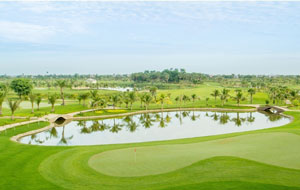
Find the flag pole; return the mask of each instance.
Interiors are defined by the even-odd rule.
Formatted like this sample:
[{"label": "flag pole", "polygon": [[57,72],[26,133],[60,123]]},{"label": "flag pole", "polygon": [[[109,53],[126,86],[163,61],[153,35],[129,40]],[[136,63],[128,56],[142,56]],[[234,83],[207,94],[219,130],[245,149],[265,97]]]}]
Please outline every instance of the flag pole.
[{"label": "flag pole", "polygon": [[136,163],[136,147],[134,150],[135,161]]}]

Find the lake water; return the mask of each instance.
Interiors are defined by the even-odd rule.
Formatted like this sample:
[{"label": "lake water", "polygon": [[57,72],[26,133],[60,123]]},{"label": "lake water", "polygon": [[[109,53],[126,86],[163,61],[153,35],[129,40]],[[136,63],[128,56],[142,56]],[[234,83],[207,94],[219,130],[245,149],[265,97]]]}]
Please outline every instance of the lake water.
[{"label": "lake water", "polygon": [[73,121],[61,127],[55,127],[37,134],[21,138],[20,142],[25,144],[46,145],[58,146],[79,145],[90,145],[113,144],[143,142],[167,140],[207,136],[247,131],[269,128],[281,126],[290,122],[289,118],[279,115],[255,112],[251,113],[228,113],[218,112],[188,111],[180,111],[176,112],[165,112],[134,115],[121,118],[99,120],[87,121]]}]

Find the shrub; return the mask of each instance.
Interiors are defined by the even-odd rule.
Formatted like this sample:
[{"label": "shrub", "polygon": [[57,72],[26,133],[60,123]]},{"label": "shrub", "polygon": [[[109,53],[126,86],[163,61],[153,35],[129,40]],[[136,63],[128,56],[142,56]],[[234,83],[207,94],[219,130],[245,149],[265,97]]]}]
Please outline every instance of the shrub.
[{"label": "shrub", "polygon": [[297,100],[293,100],[292,102],[293,106],[298,106],[299,105],[299,101]]},{"label": "shrub", "polygon": [[266,105],[269,105],[270,101],[268,100],[265,101]]}]

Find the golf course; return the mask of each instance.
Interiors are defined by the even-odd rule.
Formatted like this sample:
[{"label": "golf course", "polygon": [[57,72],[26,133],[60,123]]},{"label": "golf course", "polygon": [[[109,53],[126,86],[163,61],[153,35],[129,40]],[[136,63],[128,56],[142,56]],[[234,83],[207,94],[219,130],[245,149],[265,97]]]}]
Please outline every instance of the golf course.
[{"label": "golf course", "polygon": [[16,135],[48,126],[49,122],[38,122],[9,129],[0,133],[0,141],[1,161],[0,184],[1,188],[8,189],[121,189],[125,186],[129,189],[204,189],[208,188],[215,189],[300,189],[300,156],[298,147],[300,146],[300,112],[289,111],[284,114],[294,118],[292,122],[284,126],[253,131],[195,138],[141,143],[103,145],[85,146],[49,146],[27,145],[12,141],[10,138]]}]

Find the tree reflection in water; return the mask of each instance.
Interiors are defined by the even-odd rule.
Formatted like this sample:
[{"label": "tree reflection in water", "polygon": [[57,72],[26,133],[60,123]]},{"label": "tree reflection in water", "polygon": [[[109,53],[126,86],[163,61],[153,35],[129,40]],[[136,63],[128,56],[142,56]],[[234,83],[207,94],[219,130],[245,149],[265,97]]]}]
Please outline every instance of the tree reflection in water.
[{"label": "tree reflection in water", "polygon": [[73,135],[69,137],[65,137],[65,126],[63,126],[61,137],[61,138],[58,144],[62,144],[67,145],[69,140],[71,140],[73,137]]},{"label": "tree reflection in water", "polygon": [[196,121],[199,117],[200,119],[200,114],[198,115],[195,114],[195,111],[193,111],[192,114],[193,115],[189,118],[193,121]]},{"label": "tree reflection in water", "polygon": [[230,119],[230,116],[229,118],[228,113],[222,113],[219,119],[219,123],[223,125],[227,124]]},{"label": "tree reflection in water", "polygon": [[250,116],[248,118],[247,116],[247,120],[249,123],[253,123],[255,121],[255,117],[252,116],[252,112],[250,112]]},{"label": "tree reflection in water", "polygon": [[[43,132],[43,134],[36,134],[28,137],[26,143],[30,144],[42,144],[61,145],[76,144],[76,141],[80,143],[87,139],[91,141],[91,139],[108,142],[132,140],[132,138],[151,140],[151,136],[154,134],[155,139],[160,138],[165,133],[166,137],[169,138],[178,134],[185,138],[185,134],[191,135],[189,137],[213,134],[215,129],[217,135],[221,132],[227,132],[227,126],[229,131],[242,131],[249,130],[249,127],[256,129],[258,125],[254,125],[255,122],[261,125],[268,124],[265,126],[271,126],[270,122],[281,120],[283,116],[264,112],[264,115],[256,113],[205,112],[197,111],[183,111],[180,110],[176,112],[166,112],[148,113],[137,115],[115,118],[98,120],[86,121],[83,120],[75,122],[71,125],[66,125],[62,127],[55,127]],[[222,130],[217,131],[220,126],[224,126]],[[143,134],[153,134],[144,137]],[[85,134],[96,134],[89,136]],[[160,130],[157,128],[165,128]],[[238,126],[240,129],[236,130]],[[174,130],[174,134],[171,134]]]},{"label": "tree reflection in water", "polygon": [[149,127],[153,126],[153,122],[157,121],[156,120],[152,118],[153,117],[149,114],[145,114],[145,115],[142,121],[141,122],[142,125],[146,128],[151,128]]},{"label": "tree reflection in water", "polygon": [[114,117],[113,121],[113,125],[110,129],[110,132],[114,133],[118,133],[121,129],[122,131],[122,128],[123,124],[117,123],[116,124],[116,120]]}]

